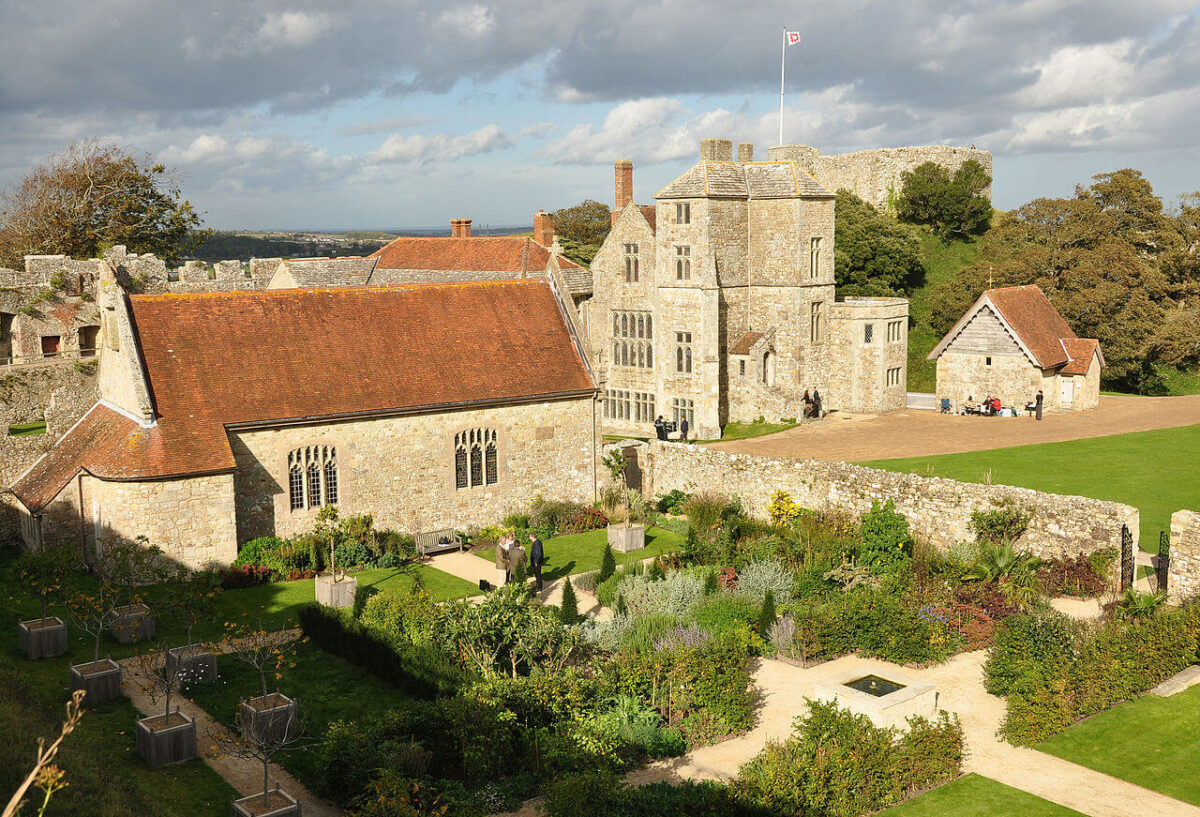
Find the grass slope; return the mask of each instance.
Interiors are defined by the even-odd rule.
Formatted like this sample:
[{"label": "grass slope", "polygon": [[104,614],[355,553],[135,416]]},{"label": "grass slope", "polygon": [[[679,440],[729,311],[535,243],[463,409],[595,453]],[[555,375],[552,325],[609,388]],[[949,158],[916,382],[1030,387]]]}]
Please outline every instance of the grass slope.
[{"label": "grass slope", "polygon": [[[546,565],[543,570],[543,579],[548,580],[600,569],[607,532],[602,529],[583,533],[554,537],[544,543]],[[679,549],[684,543],[684,537],[667,530],[653,527],[646,530],[646,545],[644,549],[627,553],[614,553],[618,565],[641,560]],[[478,556],[494,563],[494,548],[474,552]]]},{"label": "grass slope", "polygon": [[927,269],[924,285],[910,293],[910,327],[908,341],[908,390],[915,392],[931,392],[935,391],[936,369],[935,362],[924,359],[942,337],[930,327],[931,302],[929,297],[936,286],[954,278],[958,271],[976,261],[980,246],[978,242],[943,241],[926,228],[918,228],[920,232],[922,258]]},{"label": "grass slope", "polygon": [[952,782],[881,813],[879,817],[978,817],[1083,817],[1077,812],[976,774],[969,774]]},{"label": "grass slope", "polygon": [[1200,462],[1194,454],[1200,447],[1200,425],[1062,442],[1040,444],[958,454],[864,462],[859,464],[889,470],[944,477],[967,482],[1005,484],[1054,493],[1084,496],[1129,504],[1141,510],[1140,542],[1143,549],[1156,551],[1160,531],[1169,530],[1171,513],[1181,509],[1200,509]]},{"label": "grass slope", "polygon": [[1194,687],[1169,699],[1148,695],[1105,711],[1074,726],[1036,747],[1044,752],[1195,805],[1200,805],[1200,776],[1185,771],[1195,768],[1195,759],[1200,749],[1200,688]]}]

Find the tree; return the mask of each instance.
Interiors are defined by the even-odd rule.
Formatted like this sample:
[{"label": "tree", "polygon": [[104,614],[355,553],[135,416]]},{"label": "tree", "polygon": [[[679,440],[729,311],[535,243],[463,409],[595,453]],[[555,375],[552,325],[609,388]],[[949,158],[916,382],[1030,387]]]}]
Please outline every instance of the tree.
[{"label": "tree", "polygon": [[159,646],[138,654],[133,662],[132,667],[138,680],[138,686],[154,703],[160,698],[164,699],[164,715],[170,715],[171,694],[182,684],[190,680],[190,671],[183,662],[174,662],[167,660],[167,647]]},{"label": "tree", "polygon": [[615,556],[610,543],[606,542],[602,557],[602,561],[597,580],[597,583],[603,582],[616,573],[616,565]]},{"label": "tree", "polygon": [[211,620],[215,612],[215,601],[221,591],[220,578],[216,573],[209,571],[194,573],[181,566],[172,570],[163,584],[164,603],[159,605],[168,620],[185,628],[186,636],[185,646],[192,646],[192,632],[195,625]]},{"label": "tree", "polygon": [[1099,211],[1110,217],[1117,233],[1141,251],[1155,256],[1176,245],[1180,239],[1176,226],[1165,214],[1162,200],[1155,194],[1151,185],[1139,170],[1126,168],[1093,176],[1093,184],[1088,187],[1076,186],[1076,197],[1094,203]]},{"label": "tree", "polygon": [[957,169],[952,177],[947,169],[933,162],[927,162],[901,174],[902,190],[896,214],[903,220],[930,225],[935,233],[944,237],[966,238],[973,234],[983,233],[988,227],[991,217],[991,204],[983,192],[991,182],[991,177],[980,163],[970,159]]},{"label": "tree", "polygon": [[68,615],[79,629],[93,637],[94,641],[93,664],[99,661],[100,640],[104,634],[120,617],[116,609],[121,600],[121,594],[117,587],[102,581],[94,590],[79,590],[67,599],[66,607]]},{"label": "tree", "polygon": [[925,273],[919,242],[912,229],[898,223],[849,191],[841,190],[837,192],[835,230],[835,281],[839,294],[875,296],[903,296],[923,284]]},{"label": "tree", "polygon": [[590,263],[611,229],[611,212],[608,206],[595,200],[587,199],[579,204],[553,212],[555,232],[567,257],[585,265]]},{"label": "tree", "polygon": [[775,624],[776,620],[776,610],[775,599],[773,590],[768,589],[765,594],[762,606],[759,614],[757,625],[758,633],[765,638],[771,626]]},{"label": "tree", "polygon": [[1188,308],[1176,308],[1167,311],[1160,326],[1150,344],[1150,356],[1154,361],[1173,366],[1188,367],[1200,365],[1200,306]]},{"label": "tree", "polygon": [[0,200],[0,264],[16,268],[27,254],[62,254],[79,258],[97,257],[108,246],[124,244],[133,252],[155,254],[172,264],[201,245],[207,231],[199,230],[202,220],[189,201],[181,199],[177,173],[147,155],[137,157],[113,143],[91,140],[73,144],[65,152],[51,156],[31,171],[18,185],[5,191]]},{"label": "tree", "polygon": [[261,700],[266,700],[270,695],[267,676],[268,672],[273,672],[276,680],[281,679],[283,667],[287,666],[290,653],[295,649],[296,642],[284,629],[277,632],[268,631],[260,625],[254,626],[244,623],[226,623],[228,650],[239,660],[255,669],[260,676]]},{"label": "tree", "polygon": [[579,621],[578,602],[576,594],[569,576],[565,580],[560,607],[560,612],[559,617],[561,622],[568,625],[577,623]]},{"label": "tree", "polygon": [[262,804],[264,813],[270,810],[270,764],[273,757],[280,752],[306,749],[309,742],[304,739],[304,727],[297,721],[297,711],[293,708],[288,711],[288,720],[280,730],[265,730],[252,728],[252,724],[245,722],[245,711],[239,707],[237,728],[214,728],[208,732],[214,748],[213,754],[219,757],[232,757],[261,762],[263,774]]},{"label": "tree", "polygon": [[41,607],[41,620],[48,618],[48,608],[51,601],[62,593],[76,565],[74,550],[66,545],[47,545],[37,550],[22,555],[17,564],[18,574],[25,583],[38,594]]}]

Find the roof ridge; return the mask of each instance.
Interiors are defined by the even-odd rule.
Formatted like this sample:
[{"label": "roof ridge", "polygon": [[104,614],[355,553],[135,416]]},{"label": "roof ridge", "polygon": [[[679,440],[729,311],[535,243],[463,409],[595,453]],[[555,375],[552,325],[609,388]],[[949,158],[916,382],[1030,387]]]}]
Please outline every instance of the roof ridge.
[{"label": "roof ridge", "polygon": [[131,301],[142,303],[159,302],[181,299],[222,298],[261,296],[284,297],[301,293],[325,292],[340,293],[387,290],[391,291],[433,288],[476,288],[511,285],[525,286],[543,284],[545,280],[538,278],[510,278],[512,279],[412,282],[391,284],[340,286],[298,287],[275,289],[250,289],[196,292],[177,292],[129,295]]}]

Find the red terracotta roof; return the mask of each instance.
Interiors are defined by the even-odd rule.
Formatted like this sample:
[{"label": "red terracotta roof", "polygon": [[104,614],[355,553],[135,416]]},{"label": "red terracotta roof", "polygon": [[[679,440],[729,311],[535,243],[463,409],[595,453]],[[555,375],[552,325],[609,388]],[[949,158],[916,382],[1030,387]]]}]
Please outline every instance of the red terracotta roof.
[{"label": "red terracotta roof", "polygon": [[652,231],[656,231],[656,205],[640,205],[638,206],[649,225]]},{"label": "red terracotta roof", "polygon": [[530,238],[521,236],[487,237],[399,237],[370,256],[379,258],[378,269],[489,271],[517,274],[540,273],[545,269],[550,254],[547,249]]},{"label": "red terracotta roof", "polygon": [[752,348],[764,335],[763,333],[753,332],[747,332],[728,352],[734,355],[748,355]]},{"label": "red terracotta roof", "polygon": [[341,417],[593,394],[595,388],[546,280],[320,289],[260,290],[130,297],[131,310],[158,424],[149,429],[99,404],[14,486],[13,491],[31,509],[50,501],[81,468],[104,479],[145,479],[230,471],[235,465],[225,426]]},{"label": "red terracotta roof", "polygon": [[1071,360],[1059,371],[1063,374],[1074,375],[1086,375],[1090,367],[1093,356],[1099,351],[1099,341],[1094,339],[1071,338],[1064,340],[1065,349]]},{"label": "red terracotta roof", "polygon": [[1051,368],[1067,362],[1068,356],[1060,340],[1077,338],[1075,334],[1037,285],[1022,286],[991,289],[985,293],[1034,356],[1040,368]]}]

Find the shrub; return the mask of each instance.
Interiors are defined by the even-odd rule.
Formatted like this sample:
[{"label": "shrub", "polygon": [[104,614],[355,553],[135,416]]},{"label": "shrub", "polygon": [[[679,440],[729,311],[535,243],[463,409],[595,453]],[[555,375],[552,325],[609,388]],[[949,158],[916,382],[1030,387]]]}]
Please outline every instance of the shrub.
[{"label": "shrub", "polygon": [[758,603],[762,603],[767,593],[772,593],[777,604],[788,604],[792,598],[792,589],[795,582],[794,576],[784,564],[774,559],[763,559],[748,563],[738,573],[736,593]]},{"label": "shrub", "polygon": [[944,661],[957,650],[961,639],[932,608],[922,606],[885,588],[861,588],[835,596],[831,600],[796,607],[794,611],[798,637],[812,650],[811,657],[833,658],[859,649],[867,655],[898,663],[934,663]]},{"label": "shrub", "polygon": [[634,787],[624,782],[611,772],[590,771],[585,773],[556,779],[547,786],[544,807],[545,817],[666,817],[725,817],[736,814],[745,817],[779,817],[740,802],[731,788],[721,783],[684,781],[680,783],[656,783]]},{"label": "shrub", "polygon": [[269,568],[253,565],[242,565],[219,569],[219,575],[222,588],[229,590],[246,588],[268,583],[271,578],[271,572]]},{"label": "shrub", "polygon": [[1041,562],[1037,569],[1037,582],[1041,593],[1050,596],[1064,596],[1093,597],[1103,594],[1107,588],[1105,576],[1097,572],[1090,555],[1083,554],[1073,557],[1059,557]]},{"label": "shrub", "polygon": [[864,716],[841,710],[834,703],[810,702],[808,714],[798,719],[792,736],[783,743],[770,743],[758,756],[742,766],[736,786],[740,794],[753,805],[775,814],[827,815],[831,817],[855,817],[890,806],[910,794],[953,779],[958,774],[962,755],[962,734],[957,721],[944,714],[935,722],[912,718],[908,732],[877,728]]},{"label": "shrub", "polygon": [[716,636],[732,630],[750,631],[757,621],[759,606],[750,598],[723,593],[718,593],[706,597],[692,612],[697,625]]},{"label": "shrub", "polygon": [[570,518],[565,527],[561,528],[559,532],[570,534],[605,528],[609,521],[604,512],[597,508],[584,506],[578,509]]},{"label": "shrub", "polygon": [[784,526],[788,525],[800,515],[802,509],[793,501],[790,495],[785,491],[777,489],[772,494],[767,507],[767,513],[773,525]]},{"label": "shrub", "polygon": [[654,503],[657,512],[676,515],[681,513],[680,506],[690,498],[688,494],[678,489],[674,489],[669,492],[658,497]]},{"label": "shrub", "polygon": [[663,580],[655,580],[651,573],[628,577],[618,586],[617,595],[624,596],[629,612],[635,616],[656,613],[674,616],[685,616],[704,596],[703,582],[698,578],[683,571],[674,571]]},{"label": "shrub", "polygon": [[765,636],[776,621],[776,616],[775,601],[773,591],[767,590],[757,621],[757,632]]},{"label": "shrub", "polygon": [[564,624],[571,625],[576,623],[580,617],[578,611],[578,601],[574,589],[572,585],[570,575],[565,580],[563,588],[559,612],[559,619]]},{"label": "shrub", "polygon": [[615,557],[610,543],[606,542],[602,557],[601,565],[598,576],[597,583],[599,584],[604,582],[615,574],[616,570],[616,564]]},{"label": "shrub", "polygon": [[1068,662],[1074,651],[1078,628],[1065,615],[1053,612],[1045,614],[1012,616],[1000,623],[996,631],[993,645],[984,668],[986,689],[990,694],[1005,695],[1026,676],[1051,671],[1055,665]]},{"label": "shrub", "polygon": [[253,538],[240,546],[237,556],[232,563],[233,567],[250,565],[259,566],[267,564],[267,559],[271,558],[285,545],[285,540],[275,536]]},{"label": "shrub", "polygon": [[606,652],[612,652],[617,650],[632,625],[632,621],[628,615],[619,613],[611,619],[605,620],[591,620],[583,622],[582,633],[587,642]]},{"label": "shrub", "polygon": [[687,516],[691,529],[699,540],[711,542],[715,539],[717,529],[726,516],[730,503],[725,496],[707,492],[696,492],[680,505],[680,510]]},{"label": "shrub", "polygon": [[599,578],[599,571],[589,571],[584,573],[578,574],[572,577],[576,589],[592,592],[596,590]]},{"label": "shrub", "polygon": [[895,510],[893,501],[889,499],[882,507],[877,501],[873,501],[871,510],[863,515],[861,523],[862,544],[858,550],[858,557],[860,562],[870,566],[885,569],[906,558],[911,554],[912,542],[906,518]]},{"label": "shrub", "polygon": [[971,514],[970,526],[979,542],[995,545],[1012,544],[1026,531],[1033,512],[1014,506],[1011,501],[998,508],[988,511],[976,511]]}]

